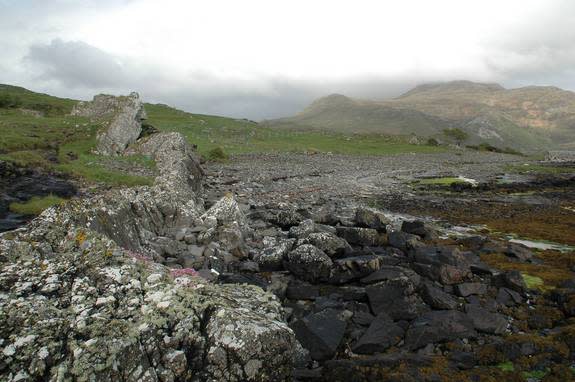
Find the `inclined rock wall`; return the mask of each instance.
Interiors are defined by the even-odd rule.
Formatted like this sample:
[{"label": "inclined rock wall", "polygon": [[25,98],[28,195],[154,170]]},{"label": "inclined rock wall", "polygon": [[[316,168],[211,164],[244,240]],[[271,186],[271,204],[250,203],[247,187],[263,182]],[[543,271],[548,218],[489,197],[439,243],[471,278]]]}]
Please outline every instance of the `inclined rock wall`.
[{"label": "inclined rock wall", "polygon": [[98,139],[97,152],[104,155],[120,155],[130,144],[135,142],[142,132],[141,121],[147,118],[143,104],[140,99],[138,93],[133,92],[128,96],[117,97],[109,95],[96,95],[91,102],[80,102],[72,111],[72,115],[82,116],[100,120],[107,120],[107,125],[98,135]]}]

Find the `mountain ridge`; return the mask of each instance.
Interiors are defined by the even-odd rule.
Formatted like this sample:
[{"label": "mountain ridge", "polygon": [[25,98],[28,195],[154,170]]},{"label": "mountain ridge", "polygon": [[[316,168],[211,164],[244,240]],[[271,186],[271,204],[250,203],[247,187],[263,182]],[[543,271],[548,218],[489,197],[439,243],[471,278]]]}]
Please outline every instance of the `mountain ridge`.
[{"label": "mountain ridge", "polygon": [[354,134],[370,133],[398,135],[415,135],[423,137],[442,139],[443,129],[458,128],[469,134],[468,144],[486,143],[501,147],[511,147],[522,150],[539,151],[551,148],[575,148],[575,93],[552,86],[531,86],[509,89],[495,83],[480,83],[462,80],[448,82],[424,84],[419,85],[395,98],[384,100],[357,99],[338,94],[333,94],[315,100],[301,112],[292,117],[266,121],[268,125],[279,128],[286,127],[302,130],[309,129]]}]

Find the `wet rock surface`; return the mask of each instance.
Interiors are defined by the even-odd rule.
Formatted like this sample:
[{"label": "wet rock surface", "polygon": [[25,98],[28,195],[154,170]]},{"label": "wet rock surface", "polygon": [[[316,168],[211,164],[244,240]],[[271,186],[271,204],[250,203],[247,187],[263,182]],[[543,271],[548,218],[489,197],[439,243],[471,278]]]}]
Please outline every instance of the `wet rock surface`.
[{"label": "wet rock surface", "polygon": [[26,202],[34,197],[41,197],[52,195],[64,198],[68,198],[76,195],[77,191],[76,186],[70,181],[59,176],[32,169],[19,167],[8,162],[0,161],[0,232],[14,229],[24,224],[33,217],[14,213],[10,209],[10,204],[15,202],[18,203]]}]

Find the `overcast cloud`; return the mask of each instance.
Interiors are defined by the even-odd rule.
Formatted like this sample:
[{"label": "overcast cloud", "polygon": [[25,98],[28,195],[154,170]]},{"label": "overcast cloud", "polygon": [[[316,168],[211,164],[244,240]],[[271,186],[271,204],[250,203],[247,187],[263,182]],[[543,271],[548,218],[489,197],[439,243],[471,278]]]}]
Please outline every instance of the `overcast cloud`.
[{"label": "overcast cloud", "polygon": [[552,85],[575,91],[575,0],[454,0],[418,1],[316,0],[312,1],[226,0],[195,1],[111,0],[0,0],[0,83],[9,83],[60,96],[88,99],[97,93],[124,94],[134,90],[140,92],[146,101],[166,103],[193,112],[259,119],[286,116],[297,112],[315,98],[332,93],[340,93],[356,97],[381,99],[396,96],[418,83],[462,79],[497,82],[507,87],[530,85]]}]

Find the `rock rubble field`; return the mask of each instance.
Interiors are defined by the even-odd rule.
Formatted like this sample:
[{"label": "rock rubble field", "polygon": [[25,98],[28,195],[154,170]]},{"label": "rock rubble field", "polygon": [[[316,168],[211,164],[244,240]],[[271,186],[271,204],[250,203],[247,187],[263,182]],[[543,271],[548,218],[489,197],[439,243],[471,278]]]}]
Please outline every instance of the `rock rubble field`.
[{"label": "rock rubble field", "polygon": [[[572,381],[575,349],[575,261],[549,265],[537,251],[478,225],[458,225],[430,216],[430,203],[466,199],[466,204],[488,197],[470,186],[452,186],[448,196],[443,190],[413,186],[418,179],[463,175],[485,185],[502,176],[505,166],[526,162],[525,158],[503,154],[471,152],[375,157],[292,154],[247,154],[231,158],[227,163],[201,163],[193,147],[178,133],[141,134],[141,119],[146,115],[136,93],[121,99],[97,98],[78,107],[84,115],[111,118],[112,122],[100,135],[99,152],[111,155],[145,154],[155,160],[158,172],[154,185],[112,190],[51,208],[22,228],[0,234],[0,379],[8,381],[436,381]],[[563,270],[555,284],[534,286],[525,269],[554,266]],[[428,195],[419,214],[416,201]],[[115,107],[102,110],[102,101]]]}]

